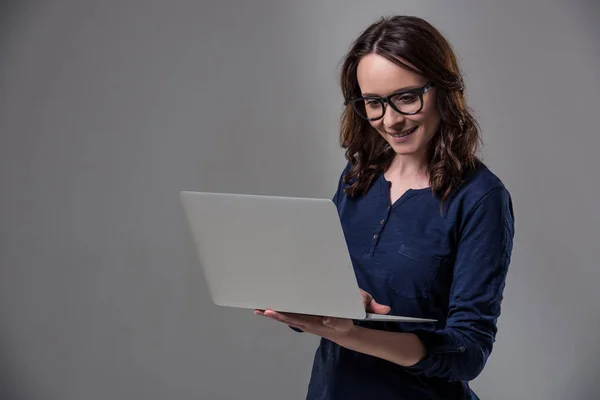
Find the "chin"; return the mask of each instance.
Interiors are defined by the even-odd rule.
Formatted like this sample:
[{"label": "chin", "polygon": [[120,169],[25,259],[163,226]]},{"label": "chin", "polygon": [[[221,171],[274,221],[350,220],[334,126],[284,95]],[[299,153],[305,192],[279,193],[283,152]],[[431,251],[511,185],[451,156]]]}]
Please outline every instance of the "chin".
[{"label": "chin", "polygon": [[397,155],[412,155],[420,153],[419,148],[410,148],[402,146],[392,145],[391,147]]},{"label": "chin", "polygon": [[421,151],[422,146],[422,142],[415,137],[416,141],[412,141],[403,143],[396,143],[390,140],[387,141],[390,146],[396,154],[401,155],[408,155],[418,153]]}]

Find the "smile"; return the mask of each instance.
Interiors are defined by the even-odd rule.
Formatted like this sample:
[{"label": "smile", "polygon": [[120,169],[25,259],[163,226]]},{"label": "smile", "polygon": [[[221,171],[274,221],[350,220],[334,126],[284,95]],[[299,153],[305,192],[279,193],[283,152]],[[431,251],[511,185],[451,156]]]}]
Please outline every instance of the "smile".
[{"label": "smile", "polygon": [[397,134],[390,134],[392,137],[397,138],[402,138],[409,135],[415,131],[418,127],[417,126],[410,129]]}]

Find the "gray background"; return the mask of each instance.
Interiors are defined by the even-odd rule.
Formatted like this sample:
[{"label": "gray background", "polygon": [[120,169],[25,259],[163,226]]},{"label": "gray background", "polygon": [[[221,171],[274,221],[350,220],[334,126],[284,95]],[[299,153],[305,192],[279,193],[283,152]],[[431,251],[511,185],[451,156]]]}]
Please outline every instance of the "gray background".
[{"label": "gray background", "polygon": [[2,2],[0,49],[0,375],[1,399],[95,400],[100,399],[303,399],[317,340],[241,310],[218,309],[210,303],[178,201],[178,190],[191,189],[330,198],[344,161],[336,140],[341,99],[336,77],[339,60],[358,33],[382,13],[416,14],[431,21],[453,42],[466,76],[468,98],[484,130],[484,159],[513,193],[517,222],[517,235],[496,348],[483,374],[472,384],[483,399],[598,399],[600,295],[599,240],[600,233],[598,131],[600,51],[597,1],[380,1],[174,1],[103,1]]}]

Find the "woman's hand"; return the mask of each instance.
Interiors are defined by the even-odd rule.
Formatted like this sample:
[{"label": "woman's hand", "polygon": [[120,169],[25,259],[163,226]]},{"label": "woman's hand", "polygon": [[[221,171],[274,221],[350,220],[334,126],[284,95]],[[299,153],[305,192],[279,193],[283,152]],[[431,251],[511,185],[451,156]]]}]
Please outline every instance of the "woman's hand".
[{"label": "woman's hand", "polygon": [[382,305],[376,302],[370,294],[361,289],[360,290],[363,301],[364,306],[367,313],[380,314],[388,314],[392,309],[388,306]]},{"label": "woman's hand", "polygon": [[[255,314],[265,316],[306,332],[320,336],[350,350],[369,355],[395,363],[401,366],[410,366],[414,365],[425,357],[427,353],[425,348],[419,337],[412,333],[384,331],[365,328],[354,325],[353,321],[348,319],[277,312],[268,309],[266,310],[255,310]],[[369,293],[361,290],[365,310],[369,313],[386,314],[391,311],[390,307],[378,304]]]},{"label": "woman's hand", "polygon": [[[255,310],[253,314],[264,316],[286,324],[291,327],[332,340],[348,335],[353,329],[355,325],[353,321],[349,319],[309,315],[289,313],[282,313],[269,309],[264,310]],[[389,306],[385,306],[376,302],[370,294],[361,289],[360,291],[366,312],[378,314],[388,314],[391,310]]]}]

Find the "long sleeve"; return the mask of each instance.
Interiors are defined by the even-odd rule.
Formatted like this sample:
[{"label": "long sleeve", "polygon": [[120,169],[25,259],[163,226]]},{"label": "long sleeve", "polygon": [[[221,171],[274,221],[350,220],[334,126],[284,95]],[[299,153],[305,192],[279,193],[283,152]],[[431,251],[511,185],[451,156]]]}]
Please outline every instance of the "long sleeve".
[{"label": "long sleeve", "polygon": [[451,381],[471,381],[480,374],[492,350],[497,330],[496,323],[501,311],[501,302],[512,251],[514,234],[514,217],[511,198],[507,190],[502,186],[491,190],[480,199],[471,209],[460,227],[460,236],[455,260],[447,320],[445,328],[434,332],[416,331],[427,351],[427,358],[406,369],[425,376],[442,378]]}]

